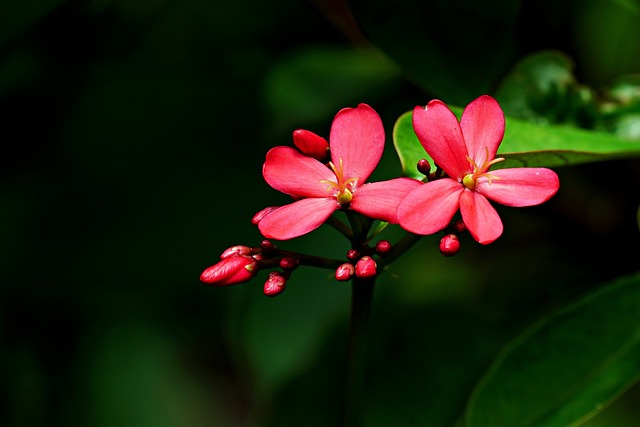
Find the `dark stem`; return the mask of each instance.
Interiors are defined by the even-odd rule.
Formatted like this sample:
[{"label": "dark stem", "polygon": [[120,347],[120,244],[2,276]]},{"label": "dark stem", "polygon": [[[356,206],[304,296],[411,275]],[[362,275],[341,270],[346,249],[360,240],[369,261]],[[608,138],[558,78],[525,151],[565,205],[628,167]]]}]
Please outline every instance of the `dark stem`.
[{"label": "dark stem", "polygon": [[327,219],[326,224],[327,224],[335,229],[348,239],[351,240],[353,237],[353,231],[345,224],[333,215]]},{"label": "dark stem", "polygon": [[[348,349],[347,367],[344,394],[344,427],[356,427],[361,425],[363,417],[364,387],[366,364],[368,333],[368,324],[372,303],[375,278],[363,280],[354,275],[352,282],[351,316]],[[360,250],[365,243],[372,221],[368,218],[348,209],[346,213],[353,231],[351,242],[352,249]]]},{"label": "dark stem", "polygon": [[351,318],[348,348],[347,375],[345,384],[344,405],[344,427],[355,427],[362,425],[364,396],[364,387],[366,364],[369,319],[373,297],[375,279],[362,280],[354,276],[352,286]]},{"label": "dark stem", "polygon": [[393,245],[391,252],[377,264],[381,268],[389,264],[407,251],[419,240],[424,236],[415,234],[408,232],[406,235]]}]

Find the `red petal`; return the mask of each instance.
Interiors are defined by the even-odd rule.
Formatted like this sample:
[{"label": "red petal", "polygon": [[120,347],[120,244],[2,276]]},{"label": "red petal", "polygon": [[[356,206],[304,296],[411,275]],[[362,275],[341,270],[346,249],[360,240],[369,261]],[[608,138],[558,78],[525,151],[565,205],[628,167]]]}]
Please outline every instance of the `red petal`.
[{"label": "red petal", "polygon": [[417,234],[428,235],[440,231],[448,225],[459,206],[459,197],[464,188],[460,183],[453,179],[445,178],[424,184],[409,193],[402,201],[398,207],[397,216],[400,225],[407,230]]},{"label": "red petal", "polygon": [[559,190],[559,180],[557,175],[554,171],[544,168],[514,168],[510,169],[502,169],[488,172],[492,177],[490,182],[485,176],[478,179],[476,190],[488,198],[499,203],[504,205],[517,207],[538,205],[546,201],[554,195]]},{"label": "red petal", "polygon": [[339,168],[341,158],[343,166],[343,175],[345,179],[358,178],[359,184],[363,184],[371,174],[377,165],[383,153],[385,137],[383,125],[379,116],[369,105],[361,104],[356,108],[345,108],[338,112],[331,127],[330,142],[331,157],[334,165]]},{"label": "red petal", "polygon": [[408,178],[399,178],[391,180],[366,184],[358,188],[354,194],[350,208],[369,217],[392,223],[398,223],[396,211],[399,204],[410,191],[422,185],[420,181]]},{"label": "red petal", "polygon": [[263,175],[267,183],[275,189],[287,194],[300,197],[327,197],[336,192],[329,191],[327,184],[322,181],[329,181],[336,182],[336,176],[330,169],[315,159],[306,156],[291,147],[275,147],[268,152],[263,168]]},{"label": "red petal", "polygon": [[467,151],[461,129],[456,117],[444,103],[438,100],[432,100],[425,108],[419,107],[414,108],[412,119],[415,132],[422,145],[435,162],[439,166],[452,178],[459,180],[467,173],[471,172],[469,162],[466,157]]},{"label": "red petal", "polygon": [[270,213],[261,220],[259,224],[260,232],[267,238],[281,240],[285,240],[295,238],[310,232],[322,225],[326,220],[339,206],[335,198],[311,198],[307,199],[303,199],[281,207]]},{"label": "red petal", "polygon": [[321,161],[325,160],[327,157],[329,145],[326,139],[312,132],[301,129],[293,131],[293,140],[295,145],[302,153],[315,159]]},{"label": "red petal", "polygon": [[505,127],[505,120],[504,115],[497,101],[493,98],[487,95],[483,95],[470,103],[465,109],[461,118],[460,124],[469,156],[475,161],[478,166],[482,165],[486,159],[486,151],[488,148],[489,154],[489,159],[494,159],[499,146],[503,139]]},{"label": "red petal", "polygon": [[496,240],[502,234],[503,228],[499,215],[484,196],[475,191],[465,190],[460,197],[460,211],[465,225],[474,239],[482,244],[488,244]]}]

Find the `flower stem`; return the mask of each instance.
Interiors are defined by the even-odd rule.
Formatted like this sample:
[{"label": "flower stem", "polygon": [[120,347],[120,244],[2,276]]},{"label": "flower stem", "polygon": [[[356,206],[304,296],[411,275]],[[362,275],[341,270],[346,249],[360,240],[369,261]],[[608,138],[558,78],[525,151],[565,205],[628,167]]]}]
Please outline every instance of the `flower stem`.
[{"label": "flower stem", "polygon": [[[362,423],[363,415],[364,389],[364,381],[365,377],[368,334],[368,324],[373,298],[375,278],[363,280],[354,275],[352,282],[351,315],[344,396],[344,427],[359,427]],[[347,215],[351,226],[354,232],[351,242],[352,248],[358,250],[365,244],[368,232],[372,224],[371,220],[353,211],[348,210]]]},{"label": "flower stem", "polygon": [[408,232],[406,235],[393,245],[391,252],[383,259],[378,263],[380,268],[384,267],[392,262],[411,248],[419,239],[423,237],[422,235],[413,234]]},{"label": "flower stem", "polygon": [[298,259],[301,265],[304,265],[327,269],[334,270],[344,263],[344,261],[328,258],[305,254],[302,253],[292,252]]},{"label": "flower stem", "polygon": [[351,240],[353,237],[353,231],[345,224],[333,215],[327,219],[326,224],[327,224],[335,229],[348,239]]},{"label": "flower stem", "polygon": [[365,377],[368,333],[368,323],[373,297],[375,279],[363,280],[354,276],[352,286],[351,318],[348,348],[347,370],[344,394],[344,427],[351,427],[361,426],[362,422],[364,395],[364,381]]}]

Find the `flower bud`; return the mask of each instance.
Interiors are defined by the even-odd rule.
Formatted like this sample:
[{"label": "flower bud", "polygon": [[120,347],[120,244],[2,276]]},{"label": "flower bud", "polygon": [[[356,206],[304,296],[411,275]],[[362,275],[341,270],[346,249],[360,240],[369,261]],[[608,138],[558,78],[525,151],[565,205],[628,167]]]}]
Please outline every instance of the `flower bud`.
[{"label": "flower bud", "polygon": [[460,248],[460,242],[458,238],[455,234],[448,234],[441,239],[439,248],[442,255],[449,257],[455,255],[459,252]]},{"label": "flower bud", "polygon": [[377,254],[382,257],[386,256],[391,251],[392,247],[391,243],[387,240],[381,240],[376,243],[375,250],[376,254]]},{"label": "flower bud", "polygon": [[223,259],[228,258],[232,256],[239,255],[250,255],[252,251],[250,247],[239,245],[235,246],[233,246],[227,249],[220,255],[220,259]]},{"label": "flower bud", "polygon": [[300,129],[293,132],[293,140],[296,147],[305,155],[316,159],[322,162],[322,161],[326,159],[328,155],[329,145],[326,139],[310,131]]},{"label": "flower bud", "polygon": [[261,249],[265,252],[273,252],[277,250],[277,247],[271,241],[264,239],[260,244]]},{"label": "flower bud", "polygon": [[254,215],[251,221],[252,225],[258,226],[259,222],[267,215],[278,208],[277,206],[270,206],[272,207],[267,207],[263,209]]},{"label": "flower bud", "polygon": [[347,252],[346,257],[349,261],[356,262],[362,255],[360,252],[354,249],[352,249]]},{"label": "flower bud", "polygon": [[355,268],[355,272],[356,276],[362,279],[368,279],[374,277],[377,273],[376,268],[377,270],[377,265],[375,261],[369,256],[364,256],[357,262]]},{"label": "flower bud", "polygon": [[273,297],[277,296],[284,291],[286,284],[286,278],[279,272],[271,272],[268,278],[265,283],[263,292],[266,296]]},{"label": "flower bud", "polygon": [[249,280],[255,276],[259,269],[257,261],[253,257],[242,255],[235,255],[223,259],[216,264],[204,270],[200,276],[200,280],[207,285],[218,286],[225,286],[243,283]]},{"label": "flower bud", "polygon": [[281,269],[289,271],[293,270],[299,266],[299,262],[298,258],[291,256],[283,256],[280,260],[279,265]]},{"label": "flower bud", "polygon": [[341,281],[346,281],[350,280],[355,273],[355,267],[350,263],[345,263],[341,265],[336,269],[335,276],[336,280]]},{"label": "flower bud", "polygon": [[454,230],[458,233],[462,233],[466,231],[467,229],[465,224],[462,220],[458,219],[459,220],[454,221],[453,226]]},{"label": "flower bud", "polygon": [[417,171],[426,176],[429,176],[431,168],[431,166],[427,159],[420,159],[417,164]]}]

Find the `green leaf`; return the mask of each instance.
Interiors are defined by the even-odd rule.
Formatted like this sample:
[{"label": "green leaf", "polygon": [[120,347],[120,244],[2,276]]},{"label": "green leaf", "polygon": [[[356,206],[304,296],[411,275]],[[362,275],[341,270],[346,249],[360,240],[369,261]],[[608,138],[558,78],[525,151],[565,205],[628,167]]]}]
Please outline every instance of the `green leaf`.
[{"label": "green leaf", "polygon": [[[567,126],[541,125],[514,118],[507,118],[505,135],[498,153],[507,160],[499,163],[493,168],[518,167],[532,167],[536,166],[554,167],[567,166],[585,163],[625,158],[640,157],[640,141],[626,141],[608,133],[585,130]],[[407,112],[399,117],[394,127],[393,134],[394,143],[400,159],[404,176],[416,178],[424,177],[416,169],[417,162],[424,157],[433,165],[433,161],[424,151],[413,130],[411,118],[413,112]],[[451,109],[459,116],[462,110],[455,107]]]},{"label": "green leaf", "polygon": [[523,427],[562,427],[578,425],[597,413],[640,379],[640,325],[638,314],[640,310],[640,273],[615,281],[540,322],[509,344],[498,357],[473,392],[466,411],[466,427],[498,426]]}]

